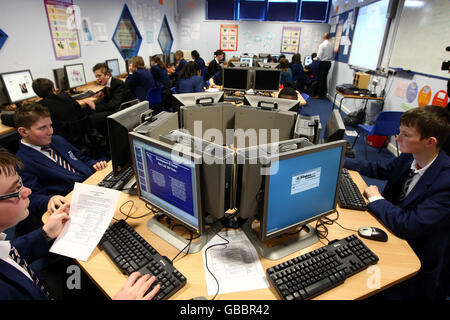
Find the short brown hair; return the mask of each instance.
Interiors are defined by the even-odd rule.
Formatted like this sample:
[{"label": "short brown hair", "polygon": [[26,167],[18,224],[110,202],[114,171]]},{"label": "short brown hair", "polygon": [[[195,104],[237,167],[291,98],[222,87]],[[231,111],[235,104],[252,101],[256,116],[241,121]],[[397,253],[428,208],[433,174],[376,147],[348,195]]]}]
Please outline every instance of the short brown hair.
[{"label": "short brown hair", "polygon": [[106,63],[97,63],[92,69],[93,73],[94,72],[98,70],[99,70],[105,75],[110,74],[111,76],[111,71],[108,67]]},{"label": "short brown hair", "polygon": [[0,175],[9,176],[13,175],[18,170],[22,170],[23,168],[23,164],[18,157],[12,154],[2,147],[0,147]]},{"label": "short brown hair", "polygon": [[140,56],[135,56],[130,59],[130,63],[132,63],[134,67],[138,68],[139,69],[145,68],[145,63],[142,57]]},{"label": "short brown hair", "polygon": [[38,78],[33,81],[32,86],[33,89],[36,94],[40,97],[44,98],[52,94],[52,91],[54,87],[54,83],[50,80],[45,78]]},{"label": "short brown hair", "polygon": [[443,107],[431,105],[413,108],[407,111],[403,114],[400,120],[400,124],[411,128],[415,127],[420,134],[422,139],[434,137],[438,140],[437,145],[439,149],[447,139],[450,132],[450,114]]},{"label": "short brown hair", "polygon": [[25,104],[17,109],[14,115],[14,121],[16,128],[23,127],[27,129],[30,129],[32,125],[38,121],[43,118],[49,118],[51,117],[50,113],[46,107],[38,103],[33,103],[29,104]]}]

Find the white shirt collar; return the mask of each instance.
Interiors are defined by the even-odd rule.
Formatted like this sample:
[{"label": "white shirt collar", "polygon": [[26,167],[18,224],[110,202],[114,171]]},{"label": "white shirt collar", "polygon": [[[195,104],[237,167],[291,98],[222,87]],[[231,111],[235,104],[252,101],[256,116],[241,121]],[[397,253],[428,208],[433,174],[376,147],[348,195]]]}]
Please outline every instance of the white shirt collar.
[{"label": "white shirt collar", "polygon": [[111,87],[111,83],[112,77],[111,75],[106,85],[106,87],[110,88]]},{"label": "white shirt collar", "polygon": [[9,240],[5,240],[7,235],[4,233],[0,233],[0,259],[5,260],[9,258],[9,253],[11,249],[11,245]]},{"label": "white shirt collar", "polygon": [[41,146],[39,146],[25,142],[24,139],[21,139],[21,143],[38,151],[41,152]]},{"label": "white shirt collar", "polygon": [[411,164],[411,165],[410,169],[414,171],[414,174],[419,174],[420,176],[424,176],[423,175],[426,171],[432,164],[436,159],[438,157],[436,156],[431,162],[424,167],[420,168],[422,169],[417,169],[416,164],[417,166],[417,162],[415,158]]}]

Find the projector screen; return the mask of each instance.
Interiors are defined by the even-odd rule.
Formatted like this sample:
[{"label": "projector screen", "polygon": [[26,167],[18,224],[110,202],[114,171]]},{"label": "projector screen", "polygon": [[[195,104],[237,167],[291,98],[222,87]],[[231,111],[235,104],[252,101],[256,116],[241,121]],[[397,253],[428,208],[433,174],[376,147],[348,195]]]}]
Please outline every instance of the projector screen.
[{"label": "projector screen", "polygon": [[380,56],[382,51],[386,28],[388,20],[387,13],[389,4],[389,0],[381,0],[359,8],[356,25],[353,37],[353,41],[348,64],[354,66],[370,70],[376,70],[379,65]]}]

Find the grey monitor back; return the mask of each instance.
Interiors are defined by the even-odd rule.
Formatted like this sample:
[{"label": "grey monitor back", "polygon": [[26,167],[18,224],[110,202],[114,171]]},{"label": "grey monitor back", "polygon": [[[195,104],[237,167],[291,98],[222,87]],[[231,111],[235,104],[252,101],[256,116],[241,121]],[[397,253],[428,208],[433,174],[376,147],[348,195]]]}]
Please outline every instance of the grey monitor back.
[{"label": "grey monitor back", "polygon": [[133,131],[147,136],[154,139],[159,140],[160,135],[168,134],[169,132],[178,128],[178,113],[174,113],[163,111],[155,115],[150,120],[143,123],[134,129]]},{"label": "grey monitor back", "polygon": [[338,109],[334,109],[329,118],[325,127],[324,136],[324,142],[330,142],[344,139],[345,131],[345,125]]},{"label": "grey monitor back", "polygon": [[275,98],[266,96],[246,94],[244,97],[244,104],[249,105],[253,107],[257,107],[273,109],[278,109],[284,111],[292,111],[297,113],[300,105],[298,100],[294,100],[281,98]]},{"label": "grey monitor back", "polygon": [[320,140],[320,135],[322,130],[322,126],[321,124],[319,115],[310,116],[298,115],[296,120],[294,132],[294,138],[304,137],[313,143],[318,144]]},{"label": "grey monitor back", "polygon": [[279,65],[279,63],[267,62],[258,62],[258,67],[268,69],[277,69],[277,68]]},{"label": "grey monitor back", "polygon": [[198,104],[205,105],[209,105],[214,103],[218,103],[223,101],[224,91],[219,91],[215,92],[202,92],[188,93],[172,94],[172,107],[175,112],[179,112],[181,106],[193,106]]},{"label": "grey monitor back", "polygon": [[[293,133],[296,117],[296,112],[277,110],[263,110],[259,108],[245,106],[236,107],[234,130],[235,128],[234,146],[238,148],[243,148],[260,144],[266,144],[272,142],[287,140],[293,138]],[[278,130],[278,137],[276,137],[276,132],[271,130]],[[263,129],[266,130],[267,135],[264,135],[264,131],[260,131]]]},{"label": "grey monitor back", "polygon": [[57,69],[53,69],[53,73],[55,82],[55,87],[61,91],[69,89],[65,72],[65,69],[63,68],[59,68]]}]

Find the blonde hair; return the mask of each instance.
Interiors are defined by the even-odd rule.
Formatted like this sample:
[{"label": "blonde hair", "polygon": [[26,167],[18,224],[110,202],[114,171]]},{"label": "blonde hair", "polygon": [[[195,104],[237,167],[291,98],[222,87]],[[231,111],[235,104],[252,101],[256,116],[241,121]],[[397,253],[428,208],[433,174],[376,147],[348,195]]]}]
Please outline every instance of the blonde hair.
[{"label": "blonde hair", "polygon": [[135,56],[130,59],[130,63],[135,67],[139,69],[145,68],[145,63],[142,57],[140,56]]}]

